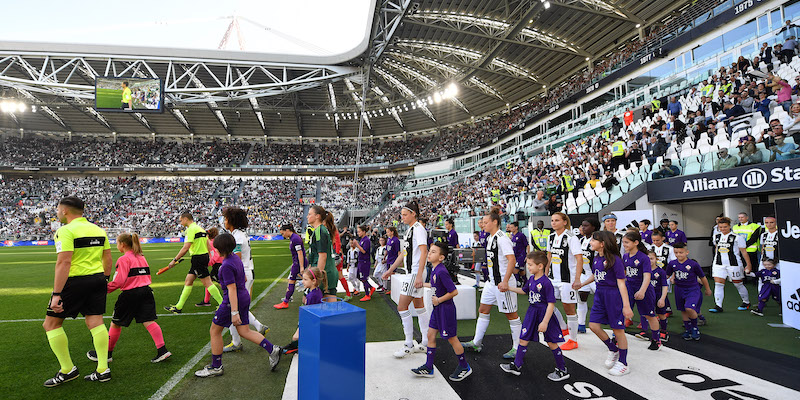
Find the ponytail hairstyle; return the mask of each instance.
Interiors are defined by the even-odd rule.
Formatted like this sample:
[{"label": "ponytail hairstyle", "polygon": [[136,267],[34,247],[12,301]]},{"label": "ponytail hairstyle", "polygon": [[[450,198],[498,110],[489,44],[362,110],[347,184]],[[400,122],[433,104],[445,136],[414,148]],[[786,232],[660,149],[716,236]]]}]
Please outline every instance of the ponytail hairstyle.
[{"label": "ponytail hairstyle", "polygon": [[338,232],[338,230],[336,229],[333,217],[333,214],[329,212],[326,212],[326,215],[324,221],[323,221],[331,237],[333,237],[333,232]]},{"label": "ponytail hairstyle", "polygon": [[644,244],[641,237],[640,233],[631,231],[628,231],[623,237],[623,239],[626,239],[632,242],[638,242],[637,247],[637,251],[647,254],[648,250]]},{"label": "ponytail hairstyle", "polygon": [[491,221],[493,221],[497,223],[498,229],[499,229],[501,221],[500,215],[493,207],[491,212],[487,215]]},{"label": "ponytail hairstyle", "polygon": [[601,256],[605,258],[605,262],[604,269],[607,270],[613,267],[616,261],[614,257],[621,258],[617,244],[615,235],[607,230],[593,232],[592,239],[599,241],[603,244],[603,248],[600,253]]},{"label": "ponytail hairstyle", "polygon": [[422,220],[422,219],[419,206],[417,201],[416,200],[412,200],[407,203],[402,208],[406,209],[414,213],[415,217],[415,220],[419,221]]},{"label": "ponytail hairstyle", "polygon": [[133,253],[139,255],[143,255],[140,241],[139,236],[135,233],[126,232],[121,234],[117,237],[117,241],[128,247],[132,249]]},{"label": "ponytail hairstyle", "polygon": [[317,287],[322,288],[327,288],[327,275],[325,271],[320,269],[317,267],[313,267],[305,270],[304,275],[307,275],[312,280],[316,281]]}]

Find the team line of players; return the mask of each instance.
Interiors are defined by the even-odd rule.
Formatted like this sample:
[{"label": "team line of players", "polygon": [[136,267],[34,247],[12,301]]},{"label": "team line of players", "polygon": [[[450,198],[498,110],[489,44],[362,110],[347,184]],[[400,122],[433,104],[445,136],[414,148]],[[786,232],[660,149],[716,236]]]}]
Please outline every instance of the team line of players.
[{"label": "team line of players", "polygon": [[[620,230],[616,229],[616,215],[606,215],[603,219],[604,230],[599,230],[600,221],[591,217],[582,222],[580,237],[572,232],[569,217],[563,213],[555,213],[551,218],[552,229],[546,251],[519,254],[510,238],[500,230],[500,215],[495,211],[483,217],[480,222],[486,241],[488,279],[482,292],[475,334],[471,341],[457,344],[457,326],[452,298],[458,293],[455,287],[440,265],[447,254],[447,246],[437,242],[428,247],[426,229],[418,222],[419,210],[414,201],[401,209],[401,218],[410,228],[404,237],[402,255],[386,275],[402,264],[411,278],[403,287],[398,307],[405,334],[405,344],[394,356],[401,357],[417,352],[427,352],[427,363],[411,372],[418,376],[433,376],[434,336],[438,334],[451,343],[460,364],[449,378],[457,382],[472,373],[463,356],[464,349],[481,352],[484,335],[489,324],[491,307],[495,306],[507,317],[512,335],[512,349],[502,356],[515,361],[500,366],[506,372],[519,376],[529,340],[539,340],[538,331],[542,333],[556,360],[556,369],[547,377],[556,381],[568,378],[561,351],[578,349],[578,333],[586,318],[588,294],[595,294],[588,326],[607,345],[609,352],[604,363],[611,375],[624,375],[630,372],[627,361],[628,346],[624,329],[635,305],[641,315],[643,332],[636,336],[650,341],[649,350],[659,350],[667,338],[668,292],[674,292],[676,307],[681,313],[684,329],[683,340],[699,340],[698,318],[701,314],[703,294],[712,295],[708,281],[698,262],[690,258],[687,244],[679,242],[672,246],[666,243],[664,232],[646,231],[647,243],[638,229]],[[731,231],[730,218],[718,218],[718,232],[714,234],[715,254],[712,270],[717,292],[729,280],[738,285],[751,268],[742,238]],[[761,281],[758,310],[752,311],[759,316],[768,298],[780,299],[780,276],[776,261],[777,251],[776,225],[774,218],[767,218],[762,241],[764,245],[758,275]],[[408,305],[414,301],[421,330],[427,333],[418,344],[411,339],[413,323]],[[516,293],[528,295],[530,306],[524,321],[519,321]],[[434,309],[428,312],[422,305],[422,286],[434,287]],[[555,305],[556,299],[562,302],[566,316],[566,324]],[[524,267],[531,276],[522,280],[516,272]],[[614,338],[609,338],[601,325],[608,325],[614,332]],[[430,278],[426,275],[426,261],[433,266]],[[722,297],[717,293],[715,299],[721,312]]]}]

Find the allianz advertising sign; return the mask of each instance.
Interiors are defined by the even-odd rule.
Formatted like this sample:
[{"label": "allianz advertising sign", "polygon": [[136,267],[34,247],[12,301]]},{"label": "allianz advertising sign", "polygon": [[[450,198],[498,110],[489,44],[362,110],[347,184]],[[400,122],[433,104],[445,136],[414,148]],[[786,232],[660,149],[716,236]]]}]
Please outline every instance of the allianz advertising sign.
[{"label": "allianz advertising sign", "polygon": [[790,160],[744,166],[725,170],[656,180],[647,182],[647,193],[649,202],[681,201],[741,195],[749,195],[755,193],[800,190],[800,158]]}]

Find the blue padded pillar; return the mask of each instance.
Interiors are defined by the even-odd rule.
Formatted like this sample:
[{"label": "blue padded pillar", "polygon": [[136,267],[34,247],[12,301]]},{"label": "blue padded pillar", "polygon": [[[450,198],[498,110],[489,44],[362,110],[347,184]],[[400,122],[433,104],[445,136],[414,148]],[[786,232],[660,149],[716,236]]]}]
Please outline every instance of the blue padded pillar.
[{"label": "blue padded pillar", "polygon": [[365,355],[366,333],[366,310],[344,302],[333,302],[300,307],[299,318],[300,335],[299,342],[298,400],[365,399]]}]

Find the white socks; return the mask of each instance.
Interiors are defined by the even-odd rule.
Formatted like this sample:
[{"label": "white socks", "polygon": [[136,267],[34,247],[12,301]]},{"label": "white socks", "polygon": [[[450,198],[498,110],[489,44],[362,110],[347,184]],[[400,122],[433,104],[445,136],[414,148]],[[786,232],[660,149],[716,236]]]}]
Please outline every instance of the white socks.
[{"label": "white socks", "polygon": [[399,313],[403,327],[404,334],[405,338],[405,345],[408,347],[413,347],[413,319],[412,314],[410,310],[406,310],[404,311],[399,311]]},{"label": "white socks", "polygon": [[490,314],[484,314],[480,313],[476,325],[476,329],[475,334],[473,339],[473,343],[480,345],[482,342],[484,336],[489,324],[490,320]]},{"label": "white socks", "polygon": [[231,324],[230,328],[230,332],[232,340],[232,345],[237,346],[241,345],[241,338],[235,325]]},{"label": "white socks", "polygon": [[512,333],[513,347],[515,349],[517,349],[519,345],[522,326],[522,323],[519,317],[513,320],[509,320],[510,328]]},{"label": "white socks", "polygon": [[554,309],[553,318],[556,318],[562,331],[568,328],[566,323],[564,321],[559,309],[557,307],[555,308]]},{"label": "white socks", "polygon": [[577,332],[579,323],[577,315],[573,314],[574,315],[567,315],[567,322],[570,338],[572,340],[577,342]]},{"label": "white socks", "polygon": [[588,306],[587,302],[582,302],[579,300],[577,304],[577,312],[578,324],[581,325],[586,325],[586,319],[588,311]]},{"label": "white socks", "polygon": [[739,293],[743,303],[750,304],[748,291],[742,282],[738,282],[740,283],[733,283]]},{"label": "white socks", "polygon": [[715,283],[714,294],[715,302],[717,307],[722,308],[722,306],[725,294],[724,293],[724,287],[725,283],[717,283],[719,282]]},{"label": "white socks", "polygon": [[426,348],[428,344],[428,335],[427,337],[429,327],[430,313],[426,309],[422,309],[425,311],[420,314],[420,310],[417,310],[418,316],[418,323],[420,330],[422,338],[421,344]]},{"label": "white socks", "polygon": [[260,331],[263,327],[263,323],[262,325],[253,314],[252,312],[248,312],[248,313],[250,324],[256,331]]}]

